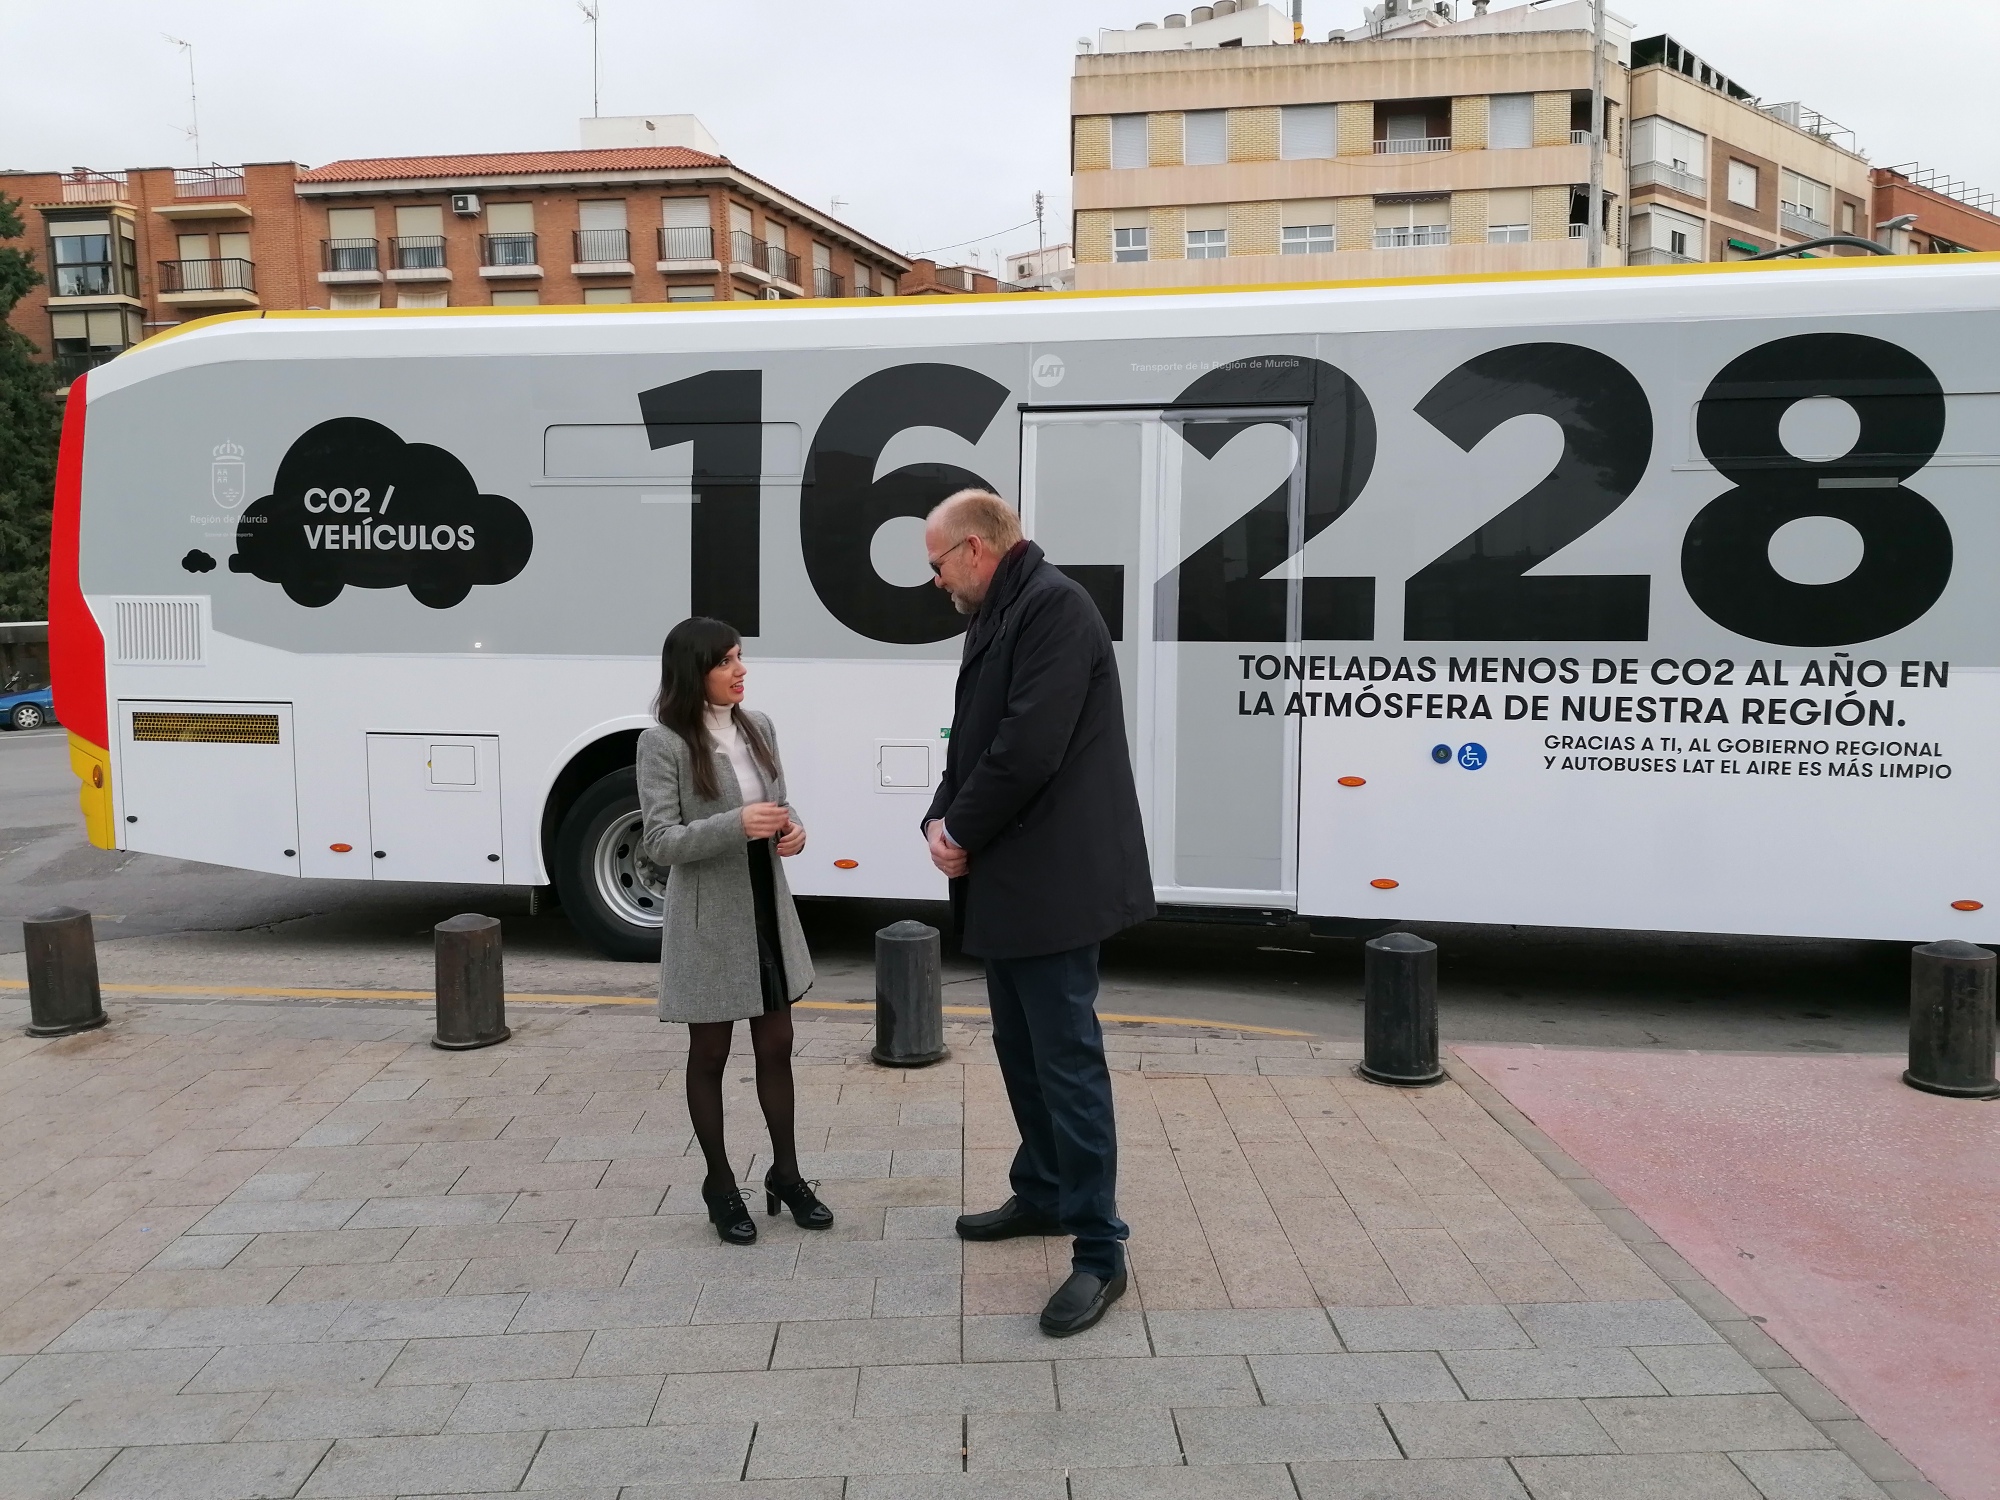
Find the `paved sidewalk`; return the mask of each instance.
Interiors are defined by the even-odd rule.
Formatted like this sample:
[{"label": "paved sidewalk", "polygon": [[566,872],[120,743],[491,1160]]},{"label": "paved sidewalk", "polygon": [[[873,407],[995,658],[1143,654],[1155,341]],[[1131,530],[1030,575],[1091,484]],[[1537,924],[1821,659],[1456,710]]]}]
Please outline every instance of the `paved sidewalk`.
[{"label": "paved sidewalk", "polygon": [[[860,1020],[806,1018],[798,1026],[801,1141],[839,1224],[823,1236],[766,1217],[755,1249],[719,1246],[703,1217],[677,1072],[686,1034],[635,1008],[515,1008],[512,1043],[467,1055],[431,1050],[421,1006],[118,1002],[109,1029],[55,1042],[0,1040],[0,1495],[12,1500],[427,1496],[511,1493],[612,1500],[739,1494],[749,1500],[917,1500],[921,1497],[1297,1497],[1301,1500],[1848,1500],[1934,1491],[1871,1482],[1846,1453],[1879,1441],[1853,1423],[1809,1420],[1806,1386],[1763,1373],[1783,1360],[1752,1326],[1707,1321],[1708,1286],[1476,1078],[1408,1093],[1358,1082],[1347,1045],[1165,1025],[1112,1028],[1134,1290],[1098,1329],[1064,1342],[1040,1337],[1033,1313],[1067,1268],[1062,1241],[960,1245],[951,1218],[1002,1198],[1012,1127],[981,1026],[951,1025],[952,1061],[913,1073],[874,1068]],[[743,1177],[762,1176],[747,1056],[728,1084]]]}]

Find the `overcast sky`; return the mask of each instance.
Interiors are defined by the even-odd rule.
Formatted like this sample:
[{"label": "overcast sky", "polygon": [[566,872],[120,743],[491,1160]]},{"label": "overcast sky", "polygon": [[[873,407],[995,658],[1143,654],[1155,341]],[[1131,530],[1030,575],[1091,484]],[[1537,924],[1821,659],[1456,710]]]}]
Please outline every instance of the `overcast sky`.
[{"label": "overcast sky", "polygon": [[[1050,242],[1067,238],[1066,89],[1078,38],[1164,14],[1131,0],[770,0],[601,0],[603,114],[695,112],[739,165],[824,209],[838,196],[840,217],[897,249],[961,259],[974,239],[988,254],[1033,246],[1032,195],[1048,193]],[[204,161],[294,160],[315,165],[343,157],[575,147],[577,117],[591,113],[590,29],[574,0],[344,0],[333,6],[274,0],[6,0],[0,7],[0,56],[10,60],[0,102],[0,168],[192,164],[186,61],[163,32],[195,43]],[[1914,160],[2000,192],[2000,95],[1991,73],[2000,42],[2000,9],[1984,0],[1613,0],[1641,36],[1666,30],[1770,102],[1797,98],[1850,127],[1876,164]],[[1361,24],[1360,0],[1306,0],[1308,36]]]}]

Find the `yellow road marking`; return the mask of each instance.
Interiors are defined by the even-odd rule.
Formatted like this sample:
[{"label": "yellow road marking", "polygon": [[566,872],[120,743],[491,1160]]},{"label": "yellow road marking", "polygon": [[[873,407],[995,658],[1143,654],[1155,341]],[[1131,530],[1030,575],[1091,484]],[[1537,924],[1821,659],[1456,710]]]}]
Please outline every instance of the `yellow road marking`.
[{"label": "yellow road marking", "polygon": [[[242,997],[288,999],[387,1001],[431,1001],[434,997],[433,991],[105,984],[100,987],[105,993],[135,996]],[[1313,1033],[1229,1021],[1139,1014],[1100,1013],[1100,1021],[1210,1028],[1288,1038],[1309,1038]],[[652,1006],[657,1002],[653,996],[615,996],[511,992],[504,997],[508,1003],[576,1005]],[[796,1008],[873,1013],[873,1001],[800,1000]],[[942,1008],[947,1016],[984,1017],[990,1013],[983,1007],[947,1005]],[[0,990],[27,990],[25,980],[0,979]]]}]

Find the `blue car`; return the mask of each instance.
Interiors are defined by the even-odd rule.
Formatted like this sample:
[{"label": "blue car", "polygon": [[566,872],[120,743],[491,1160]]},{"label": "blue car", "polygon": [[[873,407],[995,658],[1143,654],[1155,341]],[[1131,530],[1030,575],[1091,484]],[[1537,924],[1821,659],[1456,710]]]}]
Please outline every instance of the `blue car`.
[{"label": "blue car", "polygon": [[39,729],[55,721],[52,690],[46,685],[31,689],[21,689],[22,676],[18,674],[0,686],[0,721],[13,730]]}]

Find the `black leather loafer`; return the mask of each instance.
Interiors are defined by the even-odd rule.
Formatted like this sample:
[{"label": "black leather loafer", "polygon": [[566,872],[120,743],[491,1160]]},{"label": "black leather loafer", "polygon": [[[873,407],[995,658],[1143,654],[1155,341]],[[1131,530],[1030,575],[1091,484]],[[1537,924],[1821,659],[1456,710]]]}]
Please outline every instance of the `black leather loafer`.
[{"label": "black leather loafer", "polygon": [[1055,1220],[1024,1203],[1017,1197],[1011,1197],[1000,1208],[982,1213],[959,1216],[955,1225],[957,1235],[962,1239],[972,1241],[995,1241],[1016,1237],[1057,1235],[1062,1232]]},{"label": "black leather loafer", "polygon": [[1088,1329],[1099,1321],[1112,1304],[1125,1293],[1128,1278],[1122,1271],[1106,1281],[1091,1273],[1078,1271],[1073,1273],[1049,1300],[1041,1314],[1039,1322],[1042,1331],[1052,1337],[1067,1337]]}]

